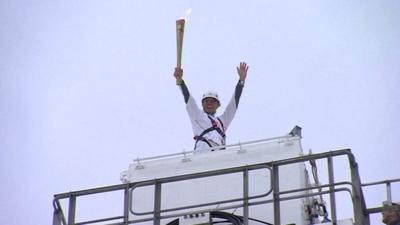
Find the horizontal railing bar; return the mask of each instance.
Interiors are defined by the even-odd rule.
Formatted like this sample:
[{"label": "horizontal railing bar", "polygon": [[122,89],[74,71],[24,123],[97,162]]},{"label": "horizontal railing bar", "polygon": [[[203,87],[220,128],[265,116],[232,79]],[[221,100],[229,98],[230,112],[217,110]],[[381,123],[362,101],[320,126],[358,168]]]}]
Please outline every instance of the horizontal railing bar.
[{"label": "horizontal railing bar", "polygon": [[176,153],[168,154],[157,156],[141,158],[134,159],[135,162],[139,161],[141,162],[146,161],[159,159],[168,158],[175,156],[177,156],[194,153],[197,152],[207,152],[211,150],[215,150],[217,149],[235,147],[239,146],[245,147],[245,145],[258,144],[256,143],[268,142],[276,140],[287,139],[296,137],[297,136],[287,135],[283,135],[285,136],[281,136],[264,139],[257,140],[245,142],[241,142],[239,143],[221,146],[217,146],[201,149],[203,150],[193,150],[180,152]]},{"label": "horizontal railing bar", "polygon": [[352,194],[352,193],[350,189],[346,188],[335,188],[333,192],[328,190],[329,191],[323,191],[310,194],[305,194],[292,196],[279,198],[280,201],[283,201],[296,199],[305,197],[318,196],[316,195],[327,194],[342,191],[346,191],[350,193],[351,196]]},{"label": "horizontal railing bar", "polygon": [[[187,209],[195,208],[213,205],[224,204],[238,201],[251,200],[268,196],[272,191],[272,186],[269,191],[267,193],[259,195],[248,197],[250,198],[240,198],[214,202],[195,205],[166,209],[159,211],[162,213],[167,213],[173,211],[177,211]],[[293,193],[303,191],[311,190],[321,188],[332,187],[342,185],[348,185],[352,186],[352,182],[340,182],[336,183],[324,185],[321,185],[313,187],[297,189],[295,189],[287,191],[279,192],[279,195],[281,195]],[[131,213],[138,216],[149,215],[153,214],[153,212],[152,211],[144,212],[139,213],[131,210]],[[318,192],[310,196],[320,195],[325,193],[323,192]],[[299,195],[295,195],[296,197]]]},{"label": "horizontal railing bar", "polygon": [[61,199],[68,198],[72,196],[76,196],[76,197],[85,195],[89,195],[102,193],[116,191],[122,190],[126,188],[132,184],[132,183],[128,184],[121,184],[108,186],[96,188],[81,190],[77,191],[73,191],[64,193],[56,194],[54,196],[55,199]]},{"label": "horizontal railing bar", "polygon": [[158,182],[166,183],[171,182],[190,179],[199,178],[210,176],[219,175],[230,173],[240,172],[246,167],[251,170],[262,168],[272,167],[272,165],[278,165],[278,166],[295,163],[301,162],[308,161],[312,159],[325,158],[329,156],[349,155],[350,156],[352,155],[350,149],[341,149],[333,151],[324,153],[320,153],[311,155],[308,155],[281,160],[257,164],[249,165],[217,170],[201,172],[193,174],[188,174],[180,175],[172,177],[162,178],[157,179]]},{"label": "horizontal railing bar", "polygon": [[113,223],[101,224],[104,225],[125,225],[130,223],[122,222],[111,222]]},{"label": "horizontal railing bar", "polygon": [[102,222],[114,220],[121,219],[125,218],[122,216],[117,216],[115,217],[110,217],[102,219],[92,220],[81,222],[76,222],[75,225],[80,225],[89,224]]},{"label": "horizontal railing bar", "polygon": [[[103,187],[83,190],[56,194],[54,196],[55,199],[59,199],[68,198],[72,196],[79,196],[109,192],[115,191],[122,190],[126,188],[130,188],[137,185],[142,186],[147,186],[148,183],[154,184],[154,180],[145,180],[147,181],[142,181],[124,184],[121,184]],[[157,179],[159,182],[166,183],[178,181],[183,180],[192,179],[190,177],[199,178],[210,176],[219,175],[230,173],[241,172],[243,167],[244,166],[238,167],[222,169],[211,171],[202,172],[194,174],[188,174],[180,175],[172,177],[161,178]],[[258,164],[246,166],[251,170],[259,169],[264,168],[268,168],[265,163],[261,164]],[[145,184],[141,185],[140,184]]]},{"label": "horizontal railing bar", "polygon": [[383,212],[383,207],[375,207],[373,208],[368,208],[367,211],[368,214],[380,213]]},{"label": "horizontal railing bar", "polygon": [[[206,175],[206,177],[215,176],[234,173],[242,172],[247,169],[247,170],[266,169],[270,170],[272,169],[267,166],[262,164],[260,164],[256,166],[257,167],[250,165],[252,166],[247,166],[241,167],[231,168],[227,170],[211,171],[212,172],[218,172],[215,174],[216,173],[208,174],[209,172],[205,172],[206,174],[201,173],[195,174],[190,174],[190,178],[186,179],[182,179],[174,180],[175,181],[195,179],[204,177],[204,175]],[[245,199],[243,198],[235,198],[237,199],[232,199],[201,204],[196,205],[192,205],[176,208],[164,209],[160,211],[161,213],[173,211],[178,210],[194,208],[207,206],[212,205],[223,204],[238,201],[242,201]],[[137,212],[133,211],[132,206],[131,204],[130,207],[130,212],[135,215],[149,215],[154,213],[152,211],[144,212]],[[252,199],[264,197],[268,195],[272,192],[272,186],[270,186],[270,189],[265,193],[260,195],[252,196],[249,198]],[[146,186],[153,185],[155,184],[149,184],[145,185],[139,184],[137,185],[131,189],[131,195],[135,188],[142,186]],[[164,179],[160,179],[156,182],[165,183]],[[231,169],[235,169],[234,172],[230,171]],[[167,182],[171,182],[173,181],[169,181]]]},{"label": "horizontal railing bar", "polygon": [[336,149],[338,150],[328,151],[330,152],[317,153],[310,155],[305,155],[288,159],[279,160],[271,162],[272,163],[275,165],[281,166],[284,165],[297,163],[306,161],[320,159],[320,158],[333,157],[343,155],[347,155],[349,156],[349,160],[353,163],[354,162],[352,158],[353,158],[353,154],[352,154],[350,149]]},{"label": "horizontal railing bar", "polygon": [[[216,205],[230,203],[235,202],[242,201],[247,199],[248,200],[256,199],[268,196],[272,191],[272,187],[267,193],[259,195],[248,197],[250,198],[240,198],[225,200],[212,202],[210,203],[206,203],[194,205],[184,206],[182,207],[172,208],[160,210],[161,213],[165,213],[173,211],[177,211],[187,209],[203,207],[212,205]],[[131,212],[132,214],[137,215],[149,215],[154,213],[152,212],[144,212],[140,213],[132,211]]]},{"label": "horizontal railing bar", "polygon": [[242,172],[246,167],[249,171],[250,170],[264,169],[262,168],[272,169],[267,164],[269,163],[263,163],[259,164],[249,165],[243,166],[224,169],[221,169],[196,173],[190,174],[186,174],[170,177],[160,178],[149,180],[132,183],[129,183],[130,187],[131,188],[135,188],[145,186],[154,185],[156,182],[161,183],[169,183],[179,181],[194,179],[202,178],[206,177],[222,175],[232,173],[237,173]]},{"label": "horizontal railing bar", "polygon": [[354,185],[350,182],[345,181],[343,182],[339,182],[331,184],[321,185],[316,186],[312,187],[296,189],[285,191],[279,192],[279,195],[281,195],[293,193],[302,191],[306,191],[315,189],[331,187],[342,185],[347,185],[352,186]]},{"label": "horizontal railing bar", "polygon": [[[232,205],[223,207],[204,209],[202,210],[192,211],[181,213],[163,215],[159,218],[164,219],[165,219],[183,216],[186,215],[198,213],[205,213],[217,210],[225,210],[238,208],[243,207],[244,204],[235,204],[237,205]],[[315,196],[323,194],[328,194],[332,192],[340,192],[345,191],[350,193],[351,195],[351,191],[347,188],[339,188],[337,189],[324,191],[322,192],[309,194],[299,195],[288,197],[281,198],[278,200],[282,201],[286,201],[304,197],[308,197]],[[256,205],[272,203],[273,201],[271,198],[270,200],[266,200],[254,202],[251,202],[247,205],[251,206],[255,206]],[[135,223],[140,222],[151,221],[155,218],[151,217],[147,218],[129,221],[129,223]]]},{"label": "horizontal railing bar", "polygon": [[[350,149],[342,149],[323,153],[319,153],[311,155],[307,155],[293,158],[258,164],[250,165],[249,164],[248,168],[255,169],[259,168],[263,166],[270,166],[273,164],[282,165],[306,161],[313,159],[323,158],[327,156],[336,156],[340,155],[351,154]],[[140,181],[140,182],[129,183],[125,184],[121,184],[103,187],[83,190],[57,194],[54,195],[54,198],[57,199],[69,198],[71,196],[78,196],[108,192],[120,190],[124,189],[128,185],[129,188],[138,183],[142,183],[147,181]],[[163,178],[157,180],[163,180],[163,182],[173,182],[178,180],[189,179],[193,175],[194,175],[198,178],[209,176],[211,176],[214,174],[218,174],[220,170],[213,171],[208,171],[195,174],[190,174],[181,175],[173,177]],[[232,172],[239,172],[242,167],[233,167],[235,168],[222,169],[223,172],[232,170]],[[153,180],[146,180],[149,182]]]},{"label": "horizontal railing bar", "polygon": [[[347,188],[339,188],[337,189],[332,190],[334,191],[329,190],[317,193],[306,194],[302,195],[298,195],[287,197],[279,198],[280,201],[284,201],[296,199],[304,197],[309,197],[328,194],[332,192],[339,192],[343,191],[350,192],[351,195],[351,191]],[[249,203],[249,206],[264,204],[271,203],[273,202],[273,199],[268,199],[270,200],[266,200],[255,202],[253,202]]]},{"label": "horizontal railing bar", "polygon": [[363,187],[369,186],[382,184],[393,183],[400,182],[400,179],[392,179],[390,180],[385,180],[376,182],[366,183],[362,184]]}]

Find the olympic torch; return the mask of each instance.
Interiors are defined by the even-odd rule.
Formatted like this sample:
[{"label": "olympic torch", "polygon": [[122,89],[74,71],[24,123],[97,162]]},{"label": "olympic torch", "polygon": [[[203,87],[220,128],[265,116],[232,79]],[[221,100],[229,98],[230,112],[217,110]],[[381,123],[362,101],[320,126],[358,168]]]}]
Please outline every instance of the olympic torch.
[{"label": "olympic torch", "polygon": [[[176,22],[176,29],[177,47],[177,63],[176,67],[179,68],[181,68],[182,57],[183,39],[184,35],[185,19],[178,19]],[[176,83],[179,84],[182,82],[182,77],[178,77],[180,78],[177,78]]]}]

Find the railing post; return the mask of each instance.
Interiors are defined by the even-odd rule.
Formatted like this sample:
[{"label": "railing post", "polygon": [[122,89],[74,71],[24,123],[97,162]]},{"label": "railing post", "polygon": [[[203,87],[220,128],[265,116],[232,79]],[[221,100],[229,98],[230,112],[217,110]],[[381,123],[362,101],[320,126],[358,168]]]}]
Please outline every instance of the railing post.
[{"label": "railing post", "polygon": [[71,197],[70,195],[69,202],[68,219],[68,225],[73,225],[75,224],[75,220],[76,204],[76,196],[72,195]]},{"label": "railing post", "polygon": [[61,225],[61,224],[65,225],[67,224],[64,217],[62,209],[59,203],[59,200],[55,198],[53,201],[53,206],[54,210],[53,215],[53,225]]},{"label": "railing post", "polygon": [[388,182],[386,184],[386,190],[387,200],[390,204],[392,202],[391,189],[391,184],[392,183]]},{"label": "railing post", "polygon": [[366,207],[364,198],[362,190],[361,182],[358,170],[358,166],[352,154],[348,154],[349,159],[350,169],[352,182],[353,192],[352,198],[354,210],[354,214],[355,224],[358,225],[369,225],[370,223],[369,219],[369,215],[366,211]]},{"label": "railing post", "polygon": [[60,216],[60,211],[58,209],[54,209],[53,218],[53,225],[59,225],[63,224],[60,222],[62,222]]},{"label": "railing post", "polygon": [[249,187],[248,189],[249,183],[249,172],[247,166],[243,172],[243,216],[244,220],[243,223],[244,225],[248,225],[249,209],[249,199],[248,201],[249,193]]},{"label": "railing post", "polygon": [[334,174],[333,165],[333,161],[331,156],[330,156],[327,158],[328,162],[328,172],[329,182],[330,188],[329,186],[330,194],[330,202],[331,212],[332,224],[335,225],[337,224],[337,220],[336,205],[336,200],[334,190],[334,185],[333,187],[334,181]]},{"label": "railing post", "polygon": [[160,221],[161,199],[161,183],[156,180],[155,185],[154,205],[154,225],[160,225]]},{"label": "railing post", "polygon": [[273,198],[274,216],[274,224],[281,224],[280,217],[280,201],[279,196],[280,198],[279,191],[279,168],[276,164],[273,164],[273,174],[272,172],[273,180]]},{"label": "railing post", "polygon": [[129,189],[129,185],[127,184],[124,190],[124,210],[123,221],[124,225],[128,225],[129,217],[129,208],[130,202]]}]

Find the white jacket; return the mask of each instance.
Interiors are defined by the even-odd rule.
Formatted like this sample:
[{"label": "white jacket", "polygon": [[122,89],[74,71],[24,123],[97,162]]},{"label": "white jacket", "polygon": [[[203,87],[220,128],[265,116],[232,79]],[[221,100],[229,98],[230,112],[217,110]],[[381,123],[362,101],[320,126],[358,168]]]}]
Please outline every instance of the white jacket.
[{"label": "white jacket", "polygon": [[[186,109],[190,118],[191,123],[193,131],[194,137],[197,137],[201,135],[203,131],[207,130],[209,128],[213,127],[212,122],[210,119],[214,120],[219,129],[224,133],[225,133],[232,121],[236,113],[243,86],[239,82],[236,86],[235,91],[230,101],[226,107],[223,113],[219,116],[212,115],[208,114],[198,107],[194,98],[190,94],[184,82],[180,85],[185,101],[186,105]],[[202,137],[208,141],[197,140],[194,148],[195,150],[209,148],[209,144],[214,147],[215,146],[224,145],[226,144],[225,137],[221,135],[216,129],[204,134]]]}]

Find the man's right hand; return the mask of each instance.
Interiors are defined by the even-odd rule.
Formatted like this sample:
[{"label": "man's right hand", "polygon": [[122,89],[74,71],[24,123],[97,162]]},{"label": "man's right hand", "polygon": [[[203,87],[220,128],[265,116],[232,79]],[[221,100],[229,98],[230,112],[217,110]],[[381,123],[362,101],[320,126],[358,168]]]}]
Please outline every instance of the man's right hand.
[{"label": "man's right hand", "polygon": [[183,74],[183,69],[181,68],[176,67],[175,69],[174,76],[176,79],[176,83],[177,85],[181,85],[183,82],[182,78]]}]

